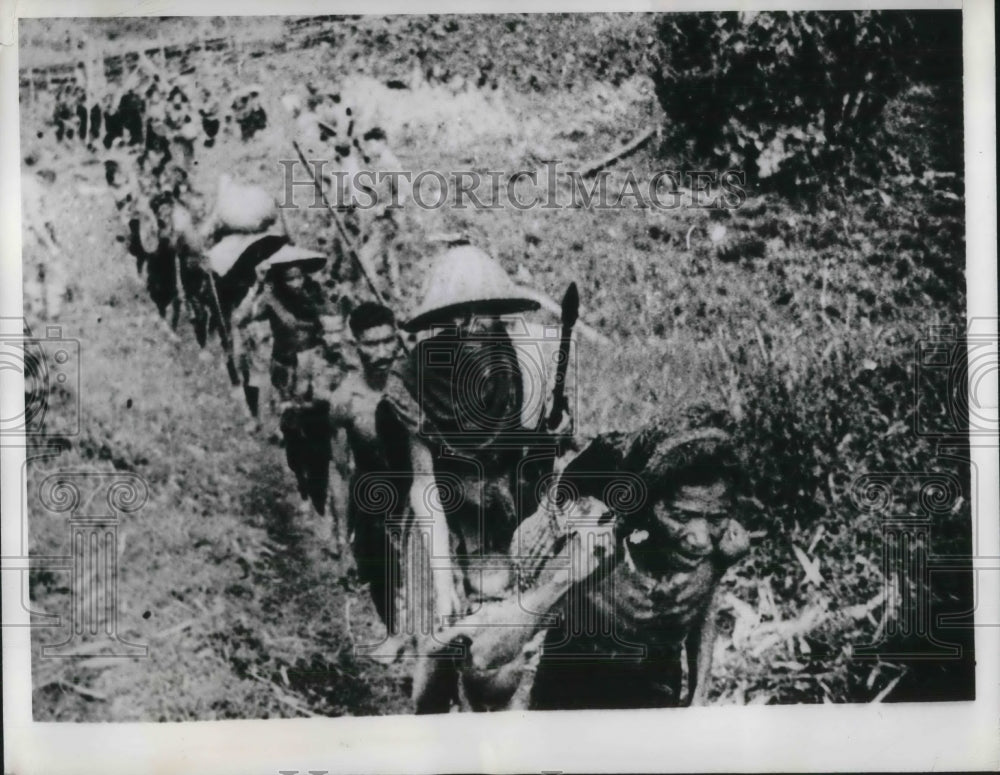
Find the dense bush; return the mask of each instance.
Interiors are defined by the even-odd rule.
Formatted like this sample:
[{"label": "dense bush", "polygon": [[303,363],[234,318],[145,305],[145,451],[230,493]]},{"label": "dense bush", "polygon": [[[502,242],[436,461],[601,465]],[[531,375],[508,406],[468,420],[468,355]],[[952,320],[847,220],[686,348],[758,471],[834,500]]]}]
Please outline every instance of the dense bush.
[{"label": "dense bush", "polygon": [[672,152],[685,154],[689,161],[745,169],[752,179],[768,180],[789,190],[819,184],[860,164],[863,171],[873,160],[882,158],[879,143],[886,105],[913,79],[954,80],[962,46],[953,33],[960,25],[937,25],[937,16],[886,12],[668,14],[658,23],[659,61],[653,72],[658,97],[667,117],[667,143]]}]

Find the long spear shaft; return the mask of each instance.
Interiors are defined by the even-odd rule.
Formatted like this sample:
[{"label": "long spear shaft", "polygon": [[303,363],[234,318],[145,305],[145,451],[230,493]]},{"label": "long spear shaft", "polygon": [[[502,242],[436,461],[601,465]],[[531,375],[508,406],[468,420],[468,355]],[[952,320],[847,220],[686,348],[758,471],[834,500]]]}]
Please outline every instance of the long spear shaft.
[{"label": "long spear shaft", "polygon": [[221,343],[226,356],[226,363],[231,382],[235,386],[247,387],[240,378],[239,371],[237,367],[233,342],[231,337],[227,320],[223,314],[221,303],[214,277],[212,268],[206,268],[208,283],[210,290],[210,296],[218,322],[218,331]]},{"label": "long spear shaft", "polygon": [[324,206],[331,215],[342,241],[359,266],[366,281],[371,291],[380,302],[385,304],[386,300],[374,281],[374,271],[362,257],[348,234],[336,209],[330,205],[327,199],[321,182],[315,173],[314,169],[310,166],[297,142],[293,140],[292,143],[300,160],[309,172],[319,197]]}]

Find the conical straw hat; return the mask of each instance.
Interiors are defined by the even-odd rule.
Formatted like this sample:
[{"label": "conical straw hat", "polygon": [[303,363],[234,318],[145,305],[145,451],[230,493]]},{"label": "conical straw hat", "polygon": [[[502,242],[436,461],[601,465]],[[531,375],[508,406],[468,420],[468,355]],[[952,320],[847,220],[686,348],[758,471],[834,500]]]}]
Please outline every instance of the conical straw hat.
[{"label": "conical straw hat", "polygon": [[524,296],[496,260],[479,248],[465,245],[450,248],[435,259],[426,284],[423,302],[415,308],[404,328],[409,331],[421,330],[457,314],[469,311],[484,315],[499,315],[520,313],[538,309],[540,303]]}]

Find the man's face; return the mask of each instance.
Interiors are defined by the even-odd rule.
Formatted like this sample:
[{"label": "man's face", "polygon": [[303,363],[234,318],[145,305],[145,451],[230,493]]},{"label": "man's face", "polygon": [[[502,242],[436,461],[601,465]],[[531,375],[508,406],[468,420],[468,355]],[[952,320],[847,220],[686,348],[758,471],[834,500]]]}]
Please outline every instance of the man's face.
[{"label": "man's face", "polygon": [[653,512],[659,527],[665,530],[682,558],[692,561],[698,561],[712,553],[728,527],[732,514],[732,505],[730,489],[722,479],[703,485],[682,485],[671,498],[659,501],[654,505]]},{"label": "man's face", "polygon": [[173,205],[171,202],[163,202],[157,206],[154,213],[161,232],[169,230],[170,226],[172,225]]},{"label": "man's face", "polygon": [[496,334],[501,323],[499,317],[484,315],[475,315],[470,312],[465,312],[454,315],[438,324],[434,328],[453,329],[458,336],[465,340],[477,340],[483,337],[488,337]]},{"label": "man's face", "polygon": [[282,277],[282,281],[285,287],[292,291],[297,291],[302,289],[305,284],[305,275],[299,267],[295,266],[291,266],[285,270]]},{"label": "man's face", "polygon": [[397,347],[397,339],[395,329],[390,325],[386,324],[370,328],[360,332],[358,339],[358,351],[364,367],[368,372],[378,376],[387,374],[392,365],[396,355]]}]

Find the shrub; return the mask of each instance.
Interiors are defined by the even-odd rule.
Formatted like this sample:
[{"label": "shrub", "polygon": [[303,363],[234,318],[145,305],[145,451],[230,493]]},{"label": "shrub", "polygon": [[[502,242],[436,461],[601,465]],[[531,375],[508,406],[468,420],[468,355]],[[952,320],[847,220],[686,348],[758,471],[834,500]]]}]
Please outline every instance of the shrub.
[{"label": "shrub", "polygon": [[817,184],[824,175],[843,171],[857,153],[872,152],[886,103],[902,90],[907,78],[900,60],[910,52],[916,38],[910,15],[880,12],[667,14],[659,24],[660,57],[653,73],[657,95],[667,117],[667,146],[694,161],[745,169],[749,175],[783,185]]}]

